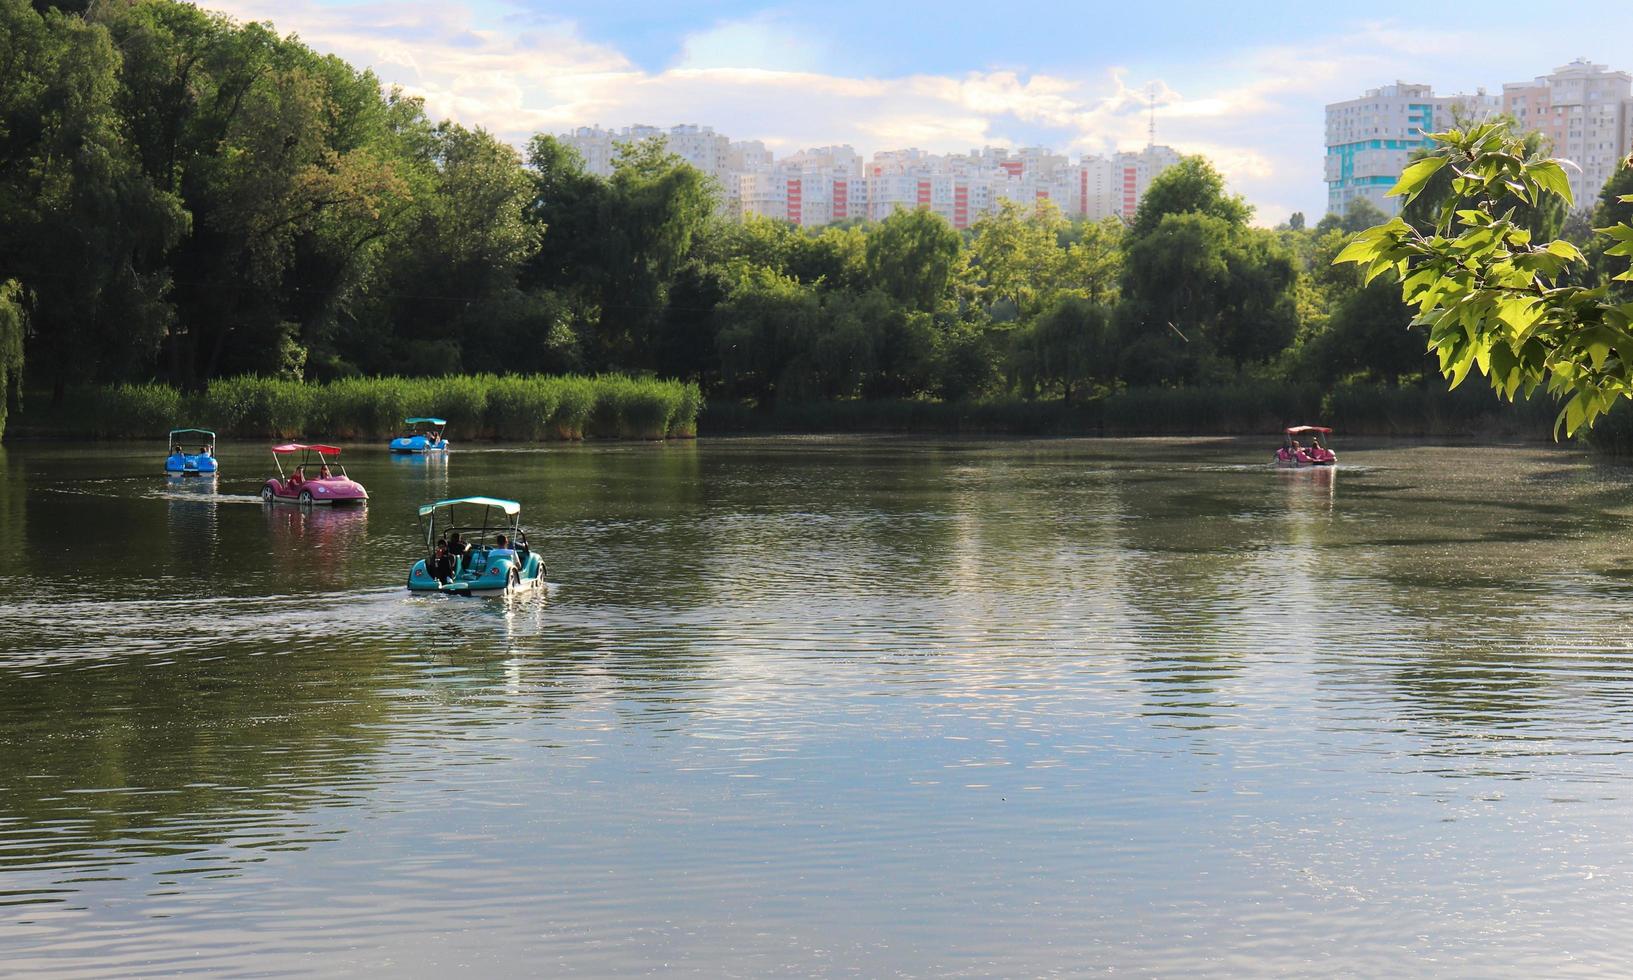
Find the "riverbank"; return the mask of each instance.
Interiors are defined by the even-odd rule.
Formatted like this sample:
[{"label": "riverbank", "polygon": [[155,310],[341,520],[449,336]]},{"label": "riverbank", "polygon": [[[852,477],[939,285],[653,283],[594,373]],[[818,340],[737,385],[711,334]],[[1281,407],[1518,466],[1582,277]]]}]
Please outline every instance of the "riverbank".
[{"label": "riverbank", "polygon": [[[1557,408],[1544,396],[1509,404],[1476,385],[1450,391],[1437,384],[1414,387],[1276,384],[1125,389],[1097,398],[1072,402],[1010,397],[954,402],[921,399],[855,400],[785,403],[767,409],[743,403],[703,400],[697,384],[613,375],[548,377],[479,375],[421,379],[383,378],[314,383],[245,378],[219,380],[197,395],[156,384],[74,388],[59,407],[44,393],[32,393],[5,433],[8,438],[149,438],[174,426],[205,426],[226,438],[379,439],[395,434],[405,416],[423,414],[446,418],[455,440],[531,442],[601,438],[654,440],[702,435],[857,434],[1135,437],[1162,436],[1267,435],[1293,423],[1329,424],[1346,436],[1475,438],[1511,441],[1551,441]],[[1590,443],[1606,452],[1633,449],[1633,427],[1613,416],[1600,425]]]},{"label": "riverbank", "polygon": [[942,402],[912,399],[781,404],[768,411],[736,403],[709,401],[697,421],[701,434],[828,434],[861,433],[1050,436],[1159,436],[1264,435],[1295,423],[1328,424],[1346,435],[1389,437],[1449,437],[1551,442],[1556,408],[1545,396],[1512,404],[1497,400],[1488,389],[1471,386],[1451,392],[1440,386],[1406,387],[1343,385],[1327,391],[1316,385],[1265,384],[1184,388],[1133,388],[1077,403],[1009,398],[962,402]]},{"label": "riverbank", "polygon": [[7,438],[152,438],[178,425],[211,428],[224,438],[272,438],[379,439],[397,433],[406,416],[425,415],[447,419],[451,439],[529,442],[591,438],[656,439],[694,437],[702,398],[694,383],[610,375],[584,376],[509,376],[478,375],[415,379],[391,378],[351,379],[322,383],[244,377],[213,381],[203,393],[189,394],[162,383],[72,388],[59,406],[45,393],[32,393],[6,430]]}]

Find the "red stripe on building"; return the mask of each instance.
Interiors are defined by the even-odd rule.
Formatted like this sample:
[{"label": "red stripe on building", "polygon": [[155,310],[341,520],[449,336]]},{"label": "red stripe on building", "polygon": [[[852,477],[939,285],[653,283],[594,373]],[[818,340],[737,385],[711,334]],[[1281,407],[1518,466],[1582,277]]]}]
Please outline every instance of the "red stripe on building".
[{"label": "red stripe on building", "polygon": [[916,204],[920,207],[929,207],[931,203],[931,185],[929,181],[920,180],[917,184],[917,193]]},{"label": "red stripe on building", "polygon": [[1086,170],[1080,170],[1080,215],[1086,216],[1088,213],[1088,174]]},{"label": "red stripe on building", "polygon": [[797,226],[802,224],[802,181],[797,178],[791,178],[786,181],[786,216],[788,221]]},{"label": "red stripe on building", "polygon": [[954,226],[958,229],[968,228],[969,222],[968,197],[968,185],[955,185],[954,192]]},{"label": "red stripe on building", "polygon": [[833,212],[832,216],[835,221],[848,218],[848,183],[844,181],[834,181],[832,190]]},{"label": "red stripe on building", "polygon": [[1123,196],[1124,214],[1130,216],[1134,213],[1137,204],[1136,183],[1137,172],[1133,167],[1124,168],[1123,175]]}]

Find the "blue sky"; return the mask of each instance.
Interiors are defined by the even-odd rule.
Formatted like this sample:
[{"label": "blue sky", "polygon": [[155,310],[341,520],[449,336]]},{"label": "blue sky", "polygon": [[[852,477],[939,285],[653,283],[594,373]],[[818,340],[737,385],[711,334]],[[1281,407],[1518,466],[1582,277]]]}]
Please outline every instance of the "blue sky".
[{"label": "blue sky", "polygon": [[[1281,2],[1231,5],[1184,0],[1159,4],[890,2],[775,5],[745,2],[683,5],[653,0],[536,2],[527,0],[203,0],[240,19],[266,20],[426,98],[430,110],[520,141],[532,132],[601,125],[700,123],[739,139],[761,139],[781,154],[806,146],[848,142],[863,153],[912,145],[943,153],[983,145],[1048,145],[1077,154],[1144,145],[1146,87],[1159,87],[1158,140],[1211,157],[1269,225],[1295,211],[1321,212],[1322,105],[1398,79],[1427,82],[1446,93],[1528,79],[1580,56],[1633,71],[1633,1],[1576,3],[1564,23],[1538,16],[1539,4],[1496,0],[1475,5],[1341,5]],[[1477,12],[1474,23],[1459,22],[1458,10]]]}]

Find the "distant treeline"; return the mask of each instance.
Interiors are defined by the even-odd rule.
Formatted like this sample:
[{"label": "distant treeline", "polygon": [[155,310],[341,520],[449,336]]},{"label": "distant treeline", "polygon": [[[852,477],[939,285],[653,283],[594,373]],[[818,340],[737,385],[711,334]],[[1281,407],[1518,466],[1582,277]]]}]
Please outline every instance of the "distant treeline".
[{"label": "distant treeline", "polygon": [[[812,231],[765,219],[732,222],[717,216],[718,186],[653,140],[625,146],[609,178],[589,175],[572,149],[537,135],[522,152],[481,130],[428,118],[421,102],[262,24],[238,24],[176,0],[60,4],[0,0],[0,387],[61,407],[76,387],[158,383],[197,399],[222,379],[250,375],[289,382],[392,376],[621,374],[685,379],[728,413],[778,417],[782,405],[893,403],[1076,405],[1135,389],[1220,390],[1357,384],[1411,390],[1440,380],[1395,286],[1330,263],[1349,235],[1383,217],[1368,204],[1308,226],[1300,214],[1275,231],[1252,226],[1252,210],[1204,159],[1191,156],[1155,179],[1129,222],[1068,220],[1050,203],[1004,206],[961,231],[926,209]],[[1545,204],[1522,215],[1537,237],[1589,242],[1588,228],[1618,219],[1616,193],[1633,193],[1633,170],[1615,176],[1590,217]],[[1589,278],[1601,279],[1613,264],[1590,252]],[[1439,186],[1413,205],[1425,213],[1448,193]],[[1321,404],[1301,403],[1285,421],[1308,421]]]},{"label": "distant treeline", "polygon": [[549,377],[480,375],[414,379],[394,377],[313,382],[246,377],[211,381],[202,392],[188,393],[166,384],[147,383],[73,388],[61,406],[30,400],[18,420],[18,431],[33,436],[161,439],[171,427],[200,427],[215,430],[221,437],[308,438],[315,440],[381,439],[401,432],[405,417],[434,415],[447,421],[450,440],[495,439],[526,442],[579,439],[587,437],[647,439],[694,436],[702,399],[696,384],[610,375]]},{"label": "distant treeline", "polygon": [[[725,399],[705,403],[696,384],[615,376],[555,377],[482,375],[419,379],[383,378],[314,383],[250,377],[212,381],[203,392],[188,394],[170,385],[151,383],[73,388],[61,407],[34,398],[14,421],[13,434],[28,437],[158,439],[172,426],[202,426],[238,438],[380,439],[400,431],[406,416],[433,414],[448,420],[452,439],[527,442],[589,438],[657,439],[703,435],[840,433],[1053,436],[1263,435],[1272,443],[1284,419],[1322,419],[1337,427],[1341,436],[1426,436],[1545,440],[1552,430],[1556,407],[1542,395],[1509,406],[1473,385],[1450,391],[1437,382],[1408,387],[1346,382],[1329,390],[1310,383],[1284,382],[1214,386],[1130,388],[1071,402],[1004,395],[957,401],[916,398],[779,402],[770,412]],[[1629,442],[1616,416],[1593,432],[1594,443],[1613,450]]]},{"label": "distant treeline", "polygon": [[915,399],[856,400],[783,403],[767,414],[733,402],[709,401],[698,421],[701,434],[841,433],[1066,436],[1264,436],[1267,446],[1274,445],[1287,419],[1320,419],[1338,429],[1338,437],[1441,437],[1539,441],[1550,438],[1557,408],[1542,394],[1510,405],[1493,399],[1488,391],[1471,386],[1449,391],[1438,382],[1407,387],[1345,382],[1328,391],[1308,383],[1284,382],[1245,385],[1127,388],[1092,399],[1070,402],[1003,396],[956,402]]}]

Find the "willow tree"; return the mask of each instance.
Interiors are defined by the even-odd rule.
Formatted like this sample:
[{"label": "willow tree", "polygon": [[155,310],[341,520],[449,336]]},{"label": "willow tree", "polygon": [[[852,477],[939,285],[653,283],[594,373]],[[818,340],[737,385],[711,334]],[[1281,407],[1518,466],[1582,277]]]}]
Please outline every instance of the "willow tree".
[{"label": "willow tree", "polygon": [[[1403,299],[1417,310],[1413,323],[1427,329],[1429,350],[1437,355],[1440,370],[1455,389],[1474,371],[1484,375],[1498,395],[1509,400],[1542,388],[1562,403],[1555,429],[1569,435],[1589,426],[1623,397],[1633,397],[1633,303],[1616,300],[1607,285],[1574,285],[1571,273],[1587,263],[1581,251],[1567,240],[1536,241],[1522,214],[1552,194],[1571,205],[1571,192],[1563,161],[1545,158],[1498,122],[1433,134],[1434,152],[1407,167],[1390,193],[1411,205],[1443,170],[1451,172],[1450,193],[1434,213],[1431,227],[1420,229],[1398,217],[1362,233],[1333,260],[1363,266],[1367,282],[1385,274],[1400,279]],[[1603,254],[1613,258],[1633,257],[1633,225],[1623,221],[1595,230],[1612,241]],[[1633,271],[1622,269],[1613,280],[1633,281]]]}]

